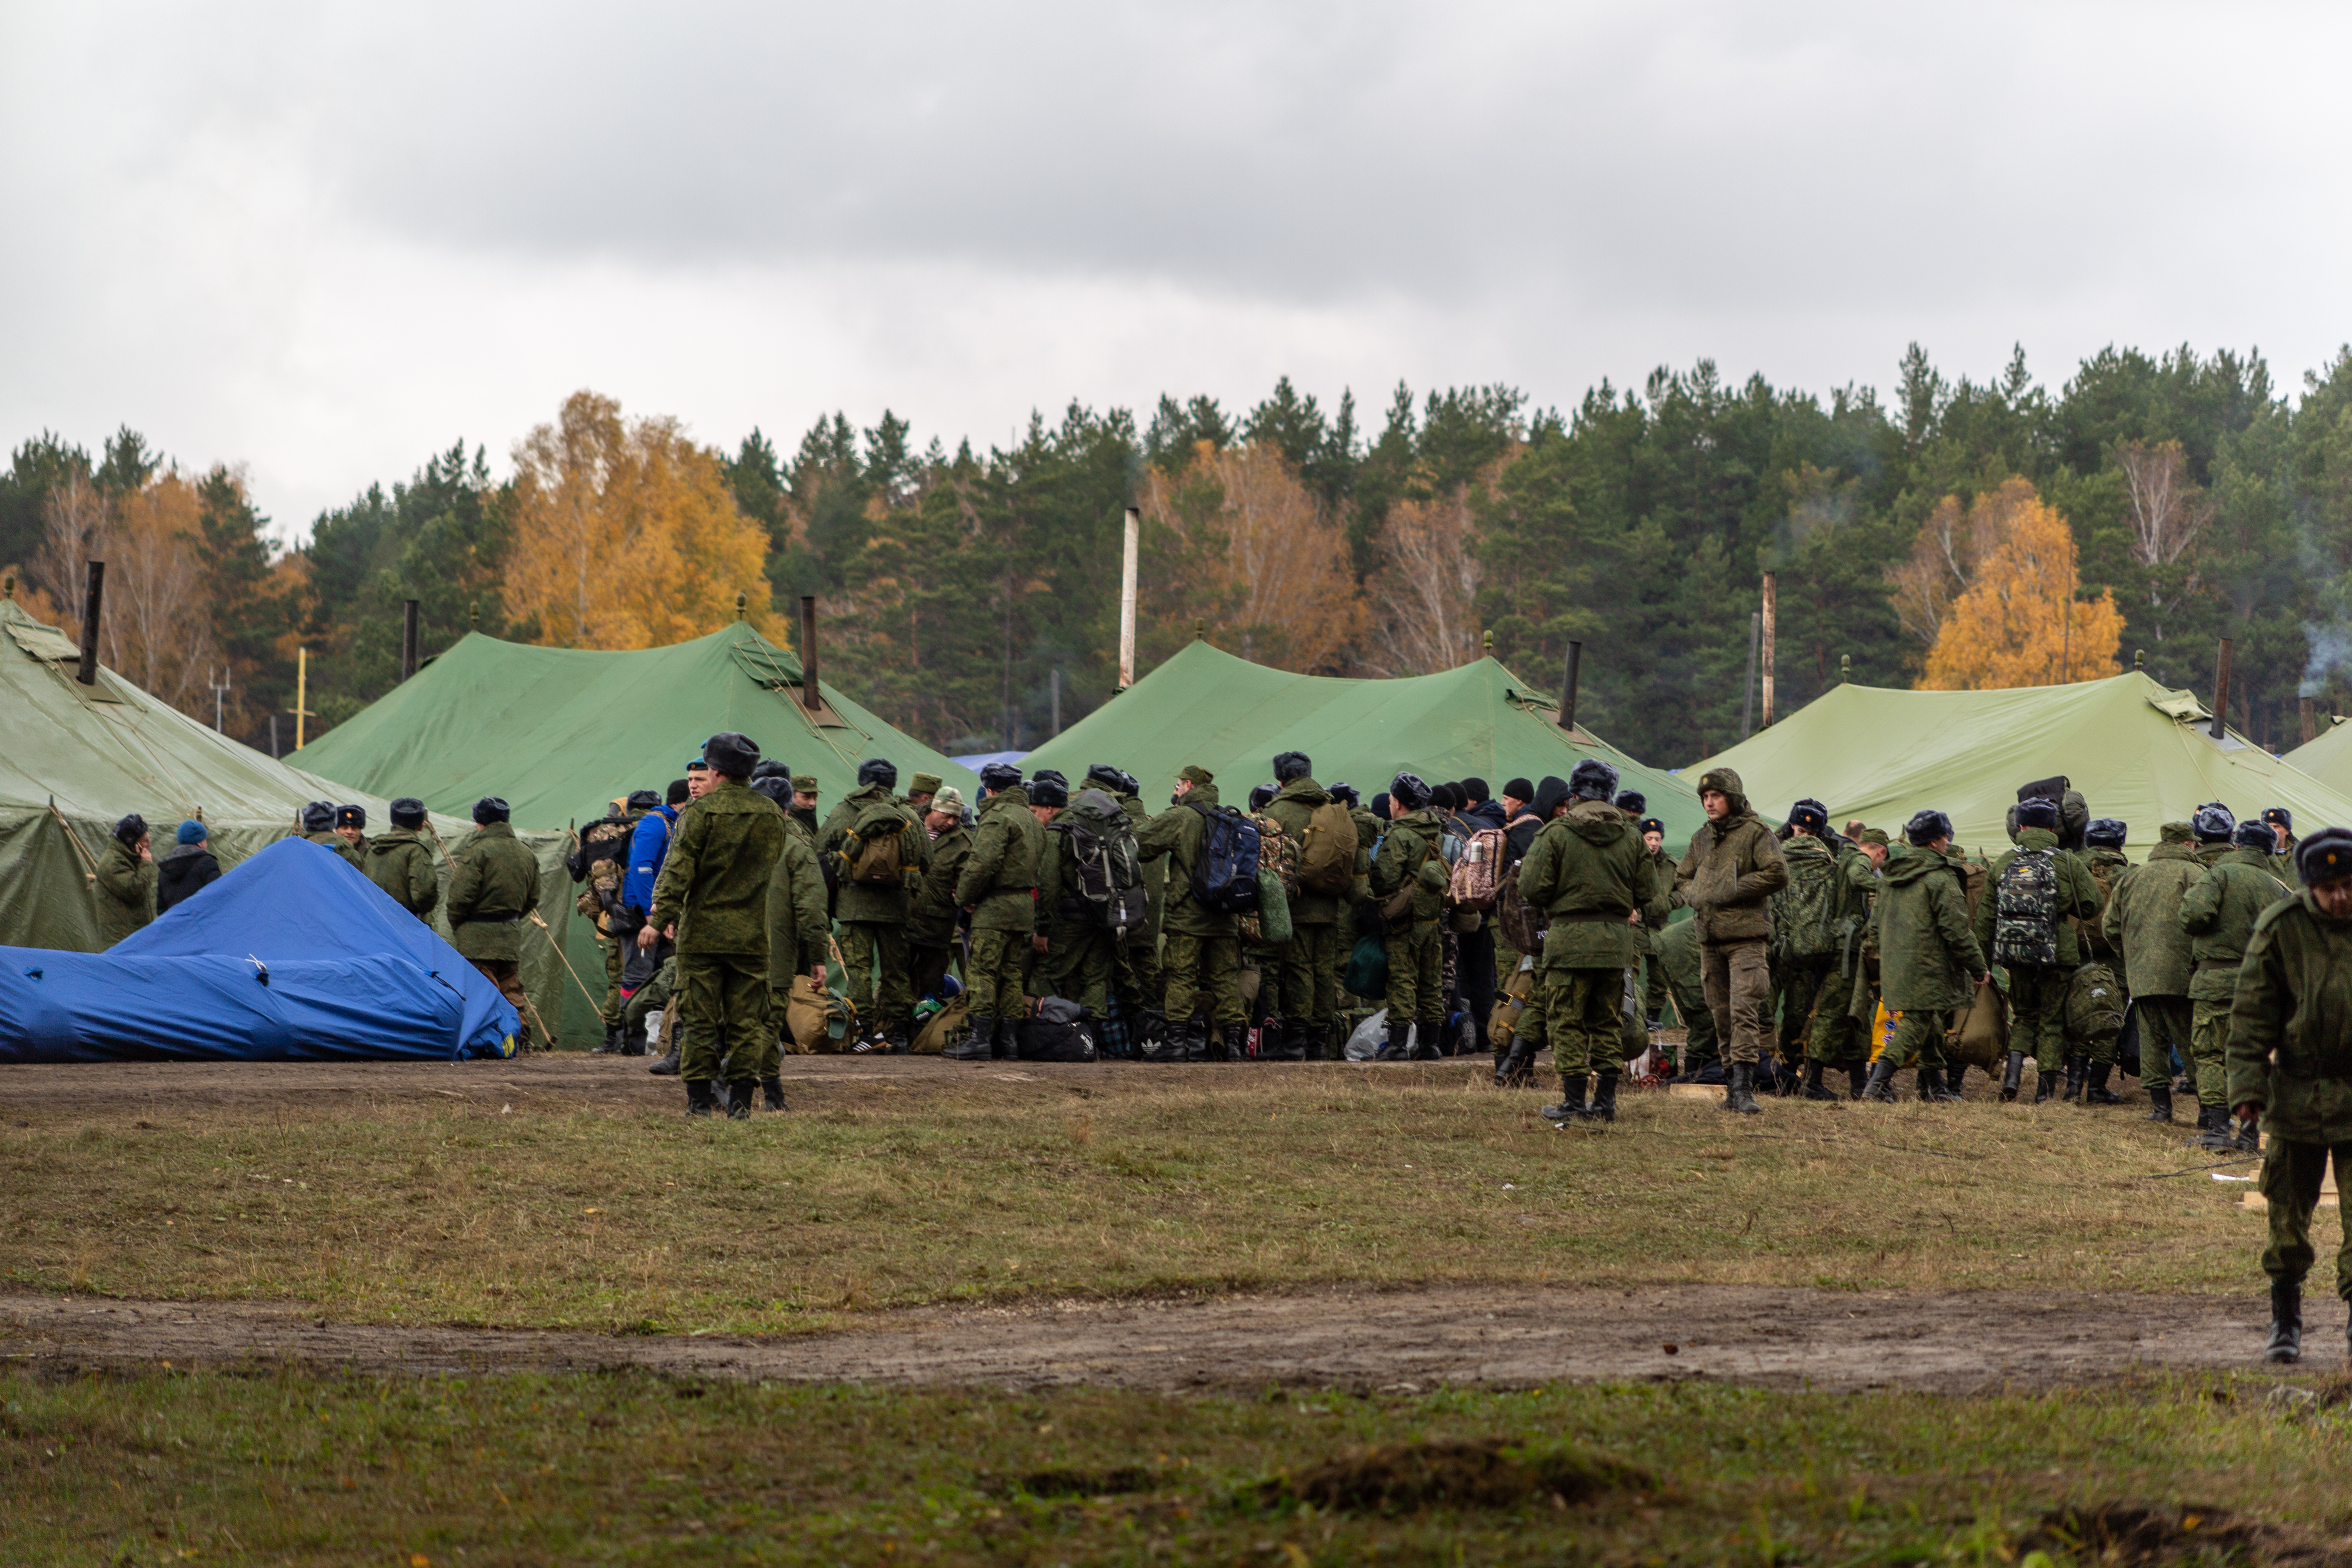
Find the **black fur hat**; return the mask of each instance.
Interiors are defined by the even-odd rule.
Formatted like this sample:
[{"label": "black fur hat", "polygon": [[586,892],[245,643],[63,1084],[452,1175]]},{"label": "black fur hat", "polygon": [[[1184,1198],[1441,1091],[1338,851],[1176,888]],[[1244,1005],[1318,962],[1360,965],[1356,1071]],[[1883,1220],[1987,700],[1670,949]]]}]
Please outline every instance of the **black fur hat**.
[{"label": "black fur hat", "polygon": [[1030,779],[1027,785],[1027,797],[1032,805],[1058,807],[1066,805],[1070,797],[1066,783],[1059,773],[1052,770],[1043,770]]},{"label": "black fur hat", "polygon": [[1930,808],[1918,812],[1907,822],[1904,830],[1906,838],[1912,846],[1924,847],[1940,838],[1949,837],[1953,831],[1951,820],[1945,813]]},{"label": "black fur hat", "polygon": [[1787,819],[1790,825],[1802,827],[1816,835],[1823,832],[1828,826],[1828,816],[1825,805],[1817,799],[1806,798],[1796,801]]},{"label": "black fur hat", "polygon": [[980,771],[979,776],[983,786],[991,792],[1002,791],[1020,784],[1024,779],[1017,765],[1001,761],[985,763]]},{"label": "black fur hat", "polygon": [[1261,784],[1251,790],[1248,799],[1248,809],[1253,813],[1261,812],[1275,797],[1279,791],[1275,784]]},{"label": "black fur hat", "polygon": [[2060,808],[2056,800],[2037,796],[2021,800],[2016,806],[2019,828],[2038,828],[2054,832],[2060,825]]},{"label": "black fur hat", "polygon": [[1427,808],[1434,796],[1432,787],[1418,775],[1409,772],[1401,772],[1393,778],[1389,795],[1394,807],[1403,811],[1413,811]]},{"label": "black fur hat", "polygon": [[1569,795],[1572,799],[1605,802],[1612,800],[1616,793],[1619,777],[1618,770],[1607,763],[1588,757],[1575,764],[1569,780]]},{"label": "black fur hat", "polygon": [[859,764],[857,779],[860,787],[878,783],[887,788],[895,788],[898,774],[896,765],[886,758],[867,758]]},{"label": "black fur hat", "polygon": [[1638,819],[1646,813],[1646,795],[1640,791],[1625,790],[1618,794],[1613,803],[1618,809]]},{"label": "black fur hat", "polygon": [[1327,793],[1342,804],[1352,807],[1360,804],[1360,796],[1353,784],[1341,781],[1327,786]]},{"label": "black fur hat", "polygon": [[1304,752],[1288,751],[1278,754],[1273,759],[1272,767],[1276,782],[1285,784],[1299,778],[1309,776],[1312,772],[1312,762]]},{"label": "black fur hat", "polygon": [[127,846],[134,846],[140,837],[149,834],[150,828],[143,817],[135,812],[120,818],[113,830],[113,837]]},{"label": "black fur hat", "polygon": [[2269,825],[2256,818],[2245,820],[2237,826],[2232,840],[2235,847],[2252,849],[2266,855],[2275,852],[2275,836]]},{"label": "black fur hat", "polygon": [[324,801],[314,801],[305,805],[301,811],[300,819],[302,829],[306,834],[329,831],[334,826],[335,808],[332,803]]},{"label": "black fur hat", "polygon": [[1086,784],[1102,785],[1117,791],[1126,791],[1127,774],[1112,764],[1097,763],[1090,766],[1084,777]]},{"label": "black fur hat", "polygon": [[2213,802],[2200,805],[2192,818],[2192,832],[2197,841],[2203,844],[2229,843],[2234,836],[2236,826],[2234,816],[2223,803]]},{"label": "black fur hat", "polygon": [[509,821],[510,810],[508,803],[501,797],[490,795],[478,799],[472,810],[473,820],[479,826]]},{"label": "black fur hat", "polygon": [[[649,811],[662,804],[660,794],[649,789],[637,789],[628,794],[625,804],[629,809],[638,811]],[[769,765],[763,763],[762,767]]]},{"label": "black fur hat", "polygon": [[426,813],[423,802],[415,797],[403,797],[390,802],[390,816],[393,826],[397,828],[412,830],[421,827],[425,823]]},{"label": "black fur hat", "polygon": [[[755,781],[770,777],[780,777],[789,780],[791,773],[789,765],[777,759],[764,757],[752,768],[751,778]],[[632,805],[635,801],[633,795]]]},{"label": "black fur hat", "polygon": [[741,733],[729,731],[714,734],[705,744],[704,756],[711,769],[724,775],[740,780],[748,780],[761,759],[760,747]]},{"label": "black fur hat", "polygon": [[2327,826],[2302,840],[2295,851],[2295,866],[2300,879],[2306,887],[2352,874],[2352,831],[2340,826]]},{"label": "black fur hat", "polygon": [[366,813],[363,807],[354,804],[337,806],[334,816],[334,825],[337,828],[347,827],[364,828],[367,821]]},{"label": "black fur hat", "polygon": [[2127,823],[2121,819],[2102,817],[2089,823],[2085,831],[2085,844],[2092,847],[2115,849],[2124,848],[2128,832]]}]

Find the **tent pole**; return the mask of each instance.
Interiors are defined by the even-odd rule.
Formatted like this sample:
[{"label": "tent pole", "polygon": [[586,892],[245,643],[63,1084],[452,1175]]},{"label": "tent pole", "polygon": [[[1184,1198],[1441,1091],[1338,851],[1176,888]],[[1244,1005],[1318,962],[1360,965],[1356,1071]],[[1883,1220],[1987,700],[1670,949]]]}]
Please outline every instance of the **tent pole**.
[{"label": "tent pole", "polygon": [[2231,668],[2232,638],[2223,637],[2219,640],[2210,735],[2218,742],[2225,737]]},{"label": "tent pole", "polygon": [[1129,504],[1124,513],[1120,599],[1118,687],[1123,690],[1134,683],[1139,539],[1139,510]]},{"label": "tent pole", "polygon": [[89,560],[87,564],[86,599],[80,643],[80,653],[77,680],[86,686],[94,686],[98,661],[99,627],[102,607],[105,563],[100,560]]},{"label": "tent pole", "polygon": [[1775,694],[1774,684],[1777,612],[1776,573],[1767,572],[1762,574],[1760,621],[1760,656],[1759,662],[1761,721],[1763,727],[1771,727],[1775,713]]}]

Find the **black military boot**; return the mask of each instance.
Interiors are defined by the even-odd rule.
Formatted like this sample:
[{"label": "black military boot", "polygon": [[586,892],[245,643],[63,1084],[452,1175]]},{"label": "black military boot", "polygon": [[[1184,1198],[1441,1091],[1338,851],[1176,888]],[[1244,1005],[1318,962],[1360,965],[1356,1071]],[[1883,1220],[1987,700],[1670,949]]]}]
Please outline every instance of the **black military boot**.
[{"label": "black military boot", "polygon": [[1597,1077],[1588,1116],[1594,1121],[1613,1123],[1617,1110],[1616,1095],[1621,1074],[1617,1069],[1602,1070]]},{"label": "black military boot", "polygon": [[2013,1102],[2018,1097],[2021,1088],[2024,1053],[2011,1050],[2007,1054],[2000,1093],[2002,1102]]},{"label": "black military boot", "polygon": [[1891,1086],[1895,1067],[1891,1058],[1883,1055],[1876,1062],[1871,1065],[1867,1083],[1855,1099],[1881,1103],[1894,1103],[1895,1098]]},{"label": "black military boot", "polygon": [[2173,1103],[2169,1081],[2159,1079],[2147,1084],[2152,1108],[2144,1119],[2152,1122],[2169,1123],[2173,1121]]},{"label": "black military boot", "polygon": [[1847,1070],[1851,1099],[1858,1100],[1864,1098],[1870,1078],[1870,1068],[1868,1063],[1849,1064]]},{"label": "black military boot", "polygon": [[1017,1060],[1019,1054],[1019,1032],[1021,1017],[1015,1016],[999,1020],[992,1041],[991,1057],[996,1060]]},{"label": "black military boot", "polygon": [[2081,1104],[2088,1079],[2088,1057],[2078,1054],[2067,1057],[2064,1068],[2064,1099],[2068,1103]]},{"label": "black military boot", "polygon": [[1967,1063],[1954,1065],[1948,1072],[1945,1079],[1946,1099],[1955,1103],[1963,1100],[1962,1080],[1967,1068]]},{"label": "black military boot", "polygon": [[1801,1091],[1802,1097],[1809,1101],[1835,1101],[1839,1097],[1822,1086],[1823,1064],[1816,1060],[1806,1063]]},{"label": "black military boot", "polygon": [[1916,1072],[1915,1081],[1915,1091],[1919,1101],[1923,1103],[1938,1103],[1948,1098],[1940,1069],[1921,1066]]},{"label": "black military boot", "polygon": [[2106,1088],[2114,1064],[2102,1062],[2090,1065],[2084,1090],[2082,1099],[2086,1105],[2116,1105],[2122,1103],[2121,1097]]},{"label": "black military boot", "polygon": [[730,1120],[750,1120],[752,1113],[756,1087],[752,1080],[729,1081],[727,1088],[726,1111]]},{"label": "black military boot", "polygon": [[1578,1074],[1563,1076],[1561,1100],[1559,1104],[1543,1107],[1538,1114],[1548,1120],[1564,1123],[1584,1118],[1588,1114],[1586,1103],[1587,1075]]},{"label": "black military boot", "polygon": [[768,1077],[761,1080],[761,1087],[765,1098],[767,1110],[772,1112],[782,1112],[788,1109],[780,1075]]},{"label": "black military boot", "polygon": [[2234,1131],[2231,1142],[2238,1152],[2249,1154],[2257,1154],[2262,1151],[2257,1120],[2250,1117],[2232,1122],[2226,1109],[2221,1115],[2221,1125],[2225,1131]]},{"label": "black military boot", "polygon": [[942,1057],[949,1059],[973,1061],[992,1060],[996,1022],[992,1017],[974,1015],[969,1018],[969,1031],[962,1041],[946,1047],[941,1052]]},{"label": "black military boot", "polygon": [[2061,1083],[2061,1073],[2042,1069],[2037,1061],[2036,1069],[2036,1091],[2032,1103],[2039,1105],[2058,1095]]},{"label": "black military boot", "polygon": [[657,1076],[677,1076],[680,1069],[680,1047],[676,1035],[667,1054],[648,1067],[647,1073]]},{"label": "black military boot", "polygon": [[1387,1027],[1387,1041],[1376,1051],[1372,1059],[1376,1061],[1401,1061],[1410,1059],[1411,1048],[1409,1042],[1412,1027],[1411,1021],[1399,1022],[1391,1016]]},{"label": "black military boot", "polygon": [[[2290,1364],[2299,1362],[2301,1333],[2301,1282],[2273,1279],[2271,1284],[2271,1333],[2264,1353],[2265,1362]],[[2352,1340],[2352,1329],[2347,1329],[2347,1338]]]},{"label": "black military boot", "polygon": [[620,1054],[622,1047],[622,1029],[617,1026],[608,1026],[605,1029],[602,1042],[596,1047],[592,1048],[592,1054],[600,1055]]},{"label": "black military boot", "polygon": [[1734,1064],[1730,1069],[1724,1110],[1745,1114],[1760,1114],[1760,1108],[1754,1097],[1755,1063]]},{"label": "black military boot", "polygon": [[648,1042],[642,1020],[635,1026],[625,1026],[621,1042],[621,1054],[629,1057],[643,1057],[648,1054]]},{"label": "black military boot", "polygon": [[1336,1058],[1339,1054],[1332,1042],[1333,1024],[1328,1021],[1319,1026],[1303,1026],[1300,1038],[1301,1053],[1297,1059],[1318,1062]]},{"label": "black military boot", "polygon": [[1229,1061],[1242,1061],[1247,1059],[1248,1026],[1245,1022],[1223,1025],[1217,1051],[1212,1054],[1212,1059]]},{"label": "black military boot", "polygon": [[912,1028],[910,1021],[902,1021],[888,1028],[885,1048],[887,1054],[904,1055],[911,1053]]},{"label": "black military boot", "polygon": [[1496,1068],[1496,1082],[1498,1088],[1534,1087],[1535,1047],[1516,1037]]},{"label": "black military boot", "polygon": [[687,1113],[689,1117],[709,1117],[716,1107],[715,1083],[712,1079],[687,1080],[688,1103]]},{"label": "black military boot", "polygon": [[2192,1146],[2221,1152],[2235,1152],[2234,1139],[2231,1131],[2229,1112],[2225,1107],[2200,1105],[2199,1134],[2192,1142]]}]

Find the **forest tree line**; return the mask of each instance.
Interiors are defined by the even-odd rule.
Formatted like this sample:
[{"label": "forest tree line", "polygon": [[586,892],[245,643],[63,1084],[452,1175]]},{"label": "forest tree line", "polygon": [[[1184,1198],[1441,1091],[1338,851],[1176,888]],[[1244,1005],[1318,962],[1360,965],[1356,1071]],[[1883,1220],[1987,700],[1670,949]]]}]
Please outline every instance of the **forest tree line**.
[{"label": "forest tree line", "polygon": [[2235,638],[2231,721],[2276,750],[2296,743],[2298,696],[2335,697],[2352,650],[2352,352],[2287,396],[2258,354],[2102,351],[2053,391],[2017,355],[1994,382],[1948,378],[1914,345],[1887,396],[1850,385],[1822,396],[1695,368],[1654,373],[1637,392],[1603,384],[1563,413],[1500,385],[1394,395],[1368,420],[1347,393],[1329,409],[1284,381],[1248,409],[1163,396],[1148,417],[1073,405],[1003,448],[927,443],[891,413],[864,428],[832,414],[784,452],[757,428],[727,449],[584,391],[513,447],[501,470],[463,442],[317,518],[302,545],[280,549],[235,467],[185,472],[126,427],[93,454],[49,433],[18,446],[0,483],[0,553],[37,611],[78,636],[81,560],[109,559],[106,661],[206,722],[225,680],[224,728],[257,745],[294,702],[294,650],[308,647],[314,729],[346,720],[397,680],[401,600],[418,598],[427,655],[470,630],[549,645],[621,648],[678,641],[746,616],[788,644],[799,595],[820,600],[829,679],[897,724],[950,752],[1033,747],[1049,732],[1055,672],[1066,726],[1107,699],[1116,684],[1119,530],[1129,500],[1142,511],[1139,674],[1195,636],[1266,665],[1340,676],[1421,674],[1494,653],[1542,689],[1556,684],[1569,639],[1584,643],[1580,719],[1635,756],[1677,767],[1738,740],[1761,574],[1778,583],[1777,704],[1784,715],[1837,681],[1956,687],[2051,684],[2144,665],[2163,684],[2209,689],[2217,637]]}]

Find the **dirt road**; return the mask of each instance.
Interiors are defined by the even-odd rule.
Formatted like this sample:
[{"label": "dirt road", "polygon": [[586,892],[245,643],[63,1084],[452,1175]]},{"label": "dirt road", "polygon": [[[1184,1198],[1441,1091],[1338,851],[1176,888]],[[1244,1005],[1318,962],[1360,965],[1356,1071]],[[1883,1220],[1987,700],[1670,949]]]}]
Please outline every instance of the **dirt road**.
[{"label": "dirt road", "polygon": [[[1691,1379],[1845,1390],[1893,1386],[1955,1393],[2095,1382],[2156,1367],[2242,1369],[2256,1366],[2267,1306],[2252,1298],[1857,1293],[1708,1287],[1617,1291],[1507,1289],[1345,1293],[1007,1309],[930,1309],[880,1316],[871,1330],[791,1339],[653,1336],[330,1324],[291,1306],[0,1298],[0,1356],[21,1365],[298,1365],[381,1373],[646,1368],[677,1376],[1024,1388],[1082,1384],[1165,1390],[1283,1386],[1421,1390],[1449,1384],[1517,1387],[1549,1382]],[[2345,1342],[2331,1313],[2318,1313],[2306,1368],[2342,1369]]]}]

